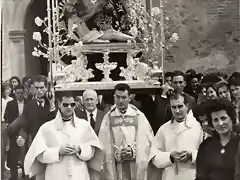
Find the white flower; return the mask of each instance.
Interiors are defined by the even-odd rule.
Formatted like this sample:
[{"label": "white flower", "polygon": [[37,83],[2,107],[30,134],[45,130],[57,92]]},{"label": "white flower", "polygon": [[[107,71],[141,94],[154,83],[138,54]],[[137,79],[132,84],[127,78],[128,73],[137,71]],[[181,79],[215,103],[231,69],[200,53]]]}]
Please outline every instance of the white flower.
[{"label": "white flower", "polygon": [[138,34],[138,30],[136,26],[133,26],[130,31],[130,32],[135,38]]},{"label": "white flower", "polygon": [[83,42],[81,41],[77,43],[77,46],[81,47],[82,45],[83,47]]},{"label": "white flower", "polygon": [[37,17],[35,19],[35,24],[40,27],[41,25],[42,27],[43,21],[41,18]]},{"label": "white flower", "polygon": [[179,39],[179,37],[177,33],[173,33],[170,39],[170,41],[175,42]]},{"label": "white flower", "polygon": [[40,42],[42,38],[41,35],[41,33],[39,32],[34,32],[33,35],[33,39]]},{"label": "white flower", "polygon": [[153,16],[160,15],[161,12],[159,8],[157,7],[153,7],[151,10],[151,12]]},{"label": "white flower", "polygon": [[78,27],[77,24],[74,23],[72,27],[72,30],[74,30]]},{"label": "white flower", "polygon": [[96,0],[91,0],[91,3],[94,4],[98,1]]},{"label": "white flower", "polygon": [[38,52],[34,50],[32,53],[32,56],[40,57],[40,54]]}]

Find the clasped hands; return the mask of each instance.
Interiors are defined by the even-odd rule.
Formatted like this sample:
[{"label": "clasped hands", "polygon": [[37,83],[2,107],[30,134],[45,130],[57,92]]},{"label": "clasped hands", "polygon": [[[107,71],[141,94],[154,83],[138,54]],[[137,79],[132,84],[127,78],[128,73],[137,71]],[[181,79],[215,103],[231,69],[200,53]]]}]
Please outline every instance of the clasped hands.
[{"label": "clasped hands", "polygon": [[126,146],[128,147],[116,149],[115,156],[116,160],[122,162],[120,161],[128,160],[132,159],[133,155],[133,151],[131,147],[130,146]]},{"label": "clasped hands", "polygon": [[191,153],[187,151],[183,151],[179,152],[175,151],[171,153],[170,158],[173,163],[176,162],[183,162],[183,163],[188,161],[192,161],[192,153]]},{"label": "clasped hands", "polygon": [[81,154],[81,150],[80,146],[76,145],[73,145],[67,144],[63,146],[59,149],[59,155],[65,156],[66,155],[78,154],[76,153]]}]

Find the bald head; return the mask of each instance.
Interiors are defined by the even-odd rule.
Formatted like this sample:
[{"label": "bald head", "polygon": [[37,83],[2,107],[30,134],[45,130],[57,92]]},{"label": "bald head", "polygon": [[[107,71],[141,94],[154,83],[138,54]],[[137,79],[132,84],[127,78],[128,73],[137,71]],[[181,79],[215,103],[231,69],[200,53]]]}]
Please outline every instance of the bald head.
[{"label": "bald head", "polygon": [[97,93],[97,92],[91,89],[88,89],[84,91],[83,94],[83,103],[85,110],[86,110],[91,113],[92,112],[96,109],[96,106],[98,102]]}]

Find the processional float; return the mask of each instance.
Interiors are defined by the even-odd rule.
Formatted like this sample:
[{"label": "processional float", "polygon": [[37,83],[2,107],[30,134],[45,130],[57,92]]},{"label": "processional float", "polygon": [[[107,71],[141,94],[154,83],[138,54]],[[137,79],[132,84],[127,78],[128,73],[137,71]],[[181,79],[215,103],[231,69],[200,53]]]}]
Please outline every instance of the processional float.
[{"label": "processional float", "polygon": [[[35,23],[39,26],[45,25],[46,27],[44,31],[48,34],[48,45],[41,42],[41,33],[35,31],[32,38],[39,42],[38,48],[34,47],[33,56],[42,56],[49,59],[49,77],[53,85],[55,81],[57,91],[76,91],[80,92],[88,88],[94,89],[98,91],[102,91],[112,89],[116,84],[121,82],[128,83],[132,89],[139,90],[144,89],[150,92],[149,90],[158,91],[160,87],[159,78],[160,78],[164,81],[163,71],[164,59],[164,43],[165,39],[164,34],[164,17],[162,0],[160,0],[160,8],[157,7],[147,10],[141,0],[135,0],[129,1],[128,7],[129,9],[129,16],[132,24],[130,32],[133,38],[123,42],[112,43],[108,42],[100,43],[103,41],[91,42],[86,43],[81,40],[72,44],[66,44],[72,37],[69,33],[69,25],[65,37],[62,32],[62,26],[60,20],[64,15],[63,10],[70,3],[74,3],[80,0],[64,0],[60,2],[57,0],[47,0],[47,17],[43,20],[38,17],[35,18]],[[126,60],[127,68],[121,67],[121,71],[120,76],[124,77],[125,81],[113,81],[110,77],[111,70],[115,69],[117,66],[117,62],[109,62],[109,53],[127,53]],[[93,54],[95,53],[101,53],[103,56],[103,63],[95,63],[95,67],[103,72],[104,76],[101,81],[94,82],[90,82],[87,80],[94,77],[92,69],[87,69],[87,62],[88,64],[87,54]],[[71,64],[67,64],[62,61],[62,58],[66,55],[76,57],[71,62]],[[143,55],[141,59],[135,57],[140,51]],[[77,24],[72,24],[71,30],[77,27]],[[97,3],[96,0],[89,0],[93,4]],[[41,51],[39,47],[46,49],[46,52]]]}]

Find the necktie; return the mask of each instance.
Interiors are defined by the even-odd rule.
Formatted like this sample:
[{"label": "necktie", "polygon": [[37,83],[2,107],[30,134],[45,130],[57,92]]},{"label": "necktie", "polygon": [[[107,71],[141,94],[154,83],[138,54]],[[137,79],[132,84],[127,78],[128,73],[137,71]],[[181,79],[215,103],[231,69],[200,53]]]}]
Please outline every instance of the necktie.
[{"label": "necktie", "polygon": [[39,102],[39,106],[42,107],[44,107],[44,101],[42,100],[36,100]]},{"label": "necktie", "polygon": [[95,127],[95,123],[92,112],[90,115],[90,123],[93,129]]}]

